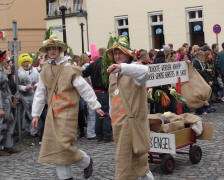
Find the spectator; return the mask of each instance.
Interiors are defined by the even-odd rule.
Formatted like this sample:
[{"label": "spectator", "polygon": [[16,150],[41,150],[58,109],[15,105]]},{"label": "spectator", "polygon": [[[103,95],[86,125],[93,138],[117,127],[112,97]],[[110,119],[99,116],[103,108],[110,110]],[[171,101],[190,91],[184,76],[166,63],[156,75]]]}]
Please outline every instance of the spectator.
[{"label": "spectator", "polygon": [[215,62],[216,61],[218,53],[219,53],[219,48],[218,44],[212,44],[212,50],[214,58]]},{"label": "spectator", "polygon": [[15,77],[15,64],[14,64],[12,59],[7,59],[6,63],[4,63],[4,71],[7,75],[9,81],[8,84],[9,82],[9,87],[12,94],[13,95],[17,94],[16,93],[16,90],[17,86],[16,88]]},{"label": "spectator", "polygon": [[[86,135],[87,139],[92,140],[96,138],[95,127],[96,119],[96,115],[95,111],[90,108],[85,102],[83,99],[80,99],[80,105],[81,103],[80,109],[81,107],[79,114],[79,125],[82,133],[83,129],[82,127],[84,124],[83,122],[86,118],[87,128]],[[88,55],[86,54],[82,54],[80,58],[81,59],[81,63],[80,64],[83,70],[84,70],[88,67],[90,63],[90,59]],[[91,85],[92,85],[91,80],[90,78],[85,78],[86,81]]]},{"label": "spectator", "polygon": [[137,55],[137,63],[146,65],[147,64],[151,64],[152,60],[152,58],[151,60],[147,51],[143,49],[140,49],[137,53],[136,57]]},{"label": "spectator", "polygon": [[188,51],[186,47],[182,47],[178,49],[176,55],[176,61],[183,61],[189,58],[187,56]]},{"label": "spectator", "polygon": [[200,49],[201,48],[197,45],[193,45],[192,47],[191,54],[192,59],[194,59],[198,53],[198,52]]},{"label": "spectator", "polygon": [[173,46],[169,45],[164,45],[163,49],[164,49],[165,58],[165,62],[168,62],[166,63],[170,62],[174,62],[175,60],[175,51],[173,51],[173,48],[170,48]]},{"label": "spectator", "polygon": [[37,59],[38,63],[38,67],[37,68],[38,72],[40,72],[42,68],[43,64],[44,64],[47,57],[48,56],[44,53],[38,53]]},{"label": "spectator", "polygon": [[[47,102],[46,103],[42,112],[40,116],[38,131],[38,138],[39,144],[41,144],[44,130],[45,122],[46,117],[48,109]],[[44,64],[46,63],[47,55],[48,54],[44,53],[40,52],[38,55],[38,58],[37,56],[39,65],[37,68],[38,72],[40,73]]]},{"label": "spectator", "polygon": [[104,117],[101,117],[97,115],[96,120],[96,125],[95,123],[96,131],[96,136],[99,142],[100,141],[108,142],[112,141],[112,133],[111,120],[109,114],[109,100],[108,89],[108,85],[105,85],[102,80],[102,57],[100,57],[100,58],[89,65],[83,72],[83,77],[89,77],[91,78],[92,86],[97,96],[98,101],[100,102],[102,106],[102,110],[106,113]]},{"label": "spectator", "polygon": [[[31,112],[32,105],[34,92],[39,79],[39,74],[36,68],[33,68],[32,65],[33,60],[29,54],[27,53],[21,53],[18,60],[19,67],[18,74],[19,83],[20,103],[19,107],[20,115],[20,122],[22,122],[22,129],[29,133],[31,132],[31,123],[32,119]],[[33,135],[37,133],[33,132]]]},{"label": "spectator", "polygon": [[222,78],[223,81],[224,79],[224,43],[222,43],[222,51],[219,52],[217,56],[217,59],[216,68],[219,74],[221,74]]},{"label": "spectator", "polygon": [[104,48],[99,48],[99,56],[102,57],[103,57],[103,56],[106,51],[106,49]]},{"label": "spectator", "polygon": [[11,100],[12,95],[10,91],[9,86],[7,75],[4,71],[4,67],[7,62],[7,58],[6,51],[1,51],[0,49],[0,156],[4,156],[19,152],[14,149],[14,144],[13,135],[16,122],[12,114],[12,98]]},{"label": "spectator", "polygon": [[169,45],[171,51],[175,50],[173,48],[173,44],[171,43],[167,44]]},{"label": "spectator", "polygon": [[216,97],[218,97],[218,93],[219,89],[218,85],[217,76],[215,68],[215,63],[212,50],[209,50],[205,51],[205,65],[207,76],[208,76],[207,79],[208,84],[211,86],[212,90],[212,95],[210,99],[210,105],[207,110],[207,112],[214,112],[215,110],[215,109],[211,107],[211,103],[215,101],[216,101]]},{"label": "spectator", "polygon": [[154,54],[151,52],[148,53],[149,57],[149,64],[153,64],[154,62]]},{"label": "spectator", "polygon": [[165,55],[163,51],[158,51],[155,57],[154,63],[156,64],[161,63],[165,63]]},{"label": "spectator", "polygon": [[[208,72],[206,71],[205,56],[205,52],[201,50],[199,50],[198,53],[197,53],[192,61],[194,67],[200,74],[209,85],[213,84],[212,83],[209,78]],[[203,114],[207,114],[208,105],[197,109],[196,112],[196,114],[200,115]]]}]

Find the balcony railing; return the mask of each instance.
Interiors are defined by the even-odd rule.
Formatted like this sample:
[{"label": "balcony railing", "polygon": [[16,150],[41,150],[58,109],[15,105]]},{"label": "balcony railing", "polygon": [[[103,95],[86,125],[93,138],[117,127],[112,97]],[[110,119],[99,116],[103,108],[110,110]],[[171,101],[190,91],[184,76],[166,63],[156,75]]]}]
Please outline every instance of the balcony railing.
[{"label": "balcony railing", "polygon": [[[48,3],[48,7],[47,10],[48,8],[47,16],[50,17],[60,16],[61,15],[61,11],[59,9],[59,4],[56,2],[52,2],[54,3]],[[65,12],[66,15],[69,15],[78,13],[82,11],[82,4],[80,3],[74,3],[70,6],[68,6],[66,11]],[[76,1],[79,2],[81,1]]]}]

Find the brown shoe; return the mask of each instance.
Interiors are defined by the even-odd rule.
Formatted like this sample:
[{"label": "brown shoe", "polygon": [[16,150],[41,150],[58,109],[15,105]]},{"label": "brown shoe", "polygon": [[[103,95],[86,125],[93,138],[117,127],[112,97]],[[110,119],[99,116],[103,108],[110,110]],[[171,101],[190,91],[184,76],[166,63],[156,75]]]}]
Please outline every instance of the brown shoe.
[{"label": "brown shoe", "polygon": [[16,148],[4,148],[4,151],[10,154],[20,153],[19,152],[21,151],[14,149]]},{"label": "brown shoe", "polygon": [[10,156],[11,154],[3,150],[0,150],[0,156]]}]

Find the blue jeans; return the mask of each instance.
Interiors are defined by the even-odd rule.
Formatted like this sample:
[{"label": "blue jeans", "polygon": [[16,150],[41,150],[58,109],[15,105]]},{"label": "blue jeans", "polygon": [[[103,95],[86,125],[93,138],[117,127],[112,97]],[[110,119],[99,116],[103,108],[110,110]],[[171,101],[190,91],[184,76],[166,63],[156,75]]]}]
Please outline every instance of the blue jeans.
[{"label": "blue jeans", "polygon": [[96,122],[95,126],[96,134],[97,138],[102,139],[110,139],[112,138],[112,134],[111,119],[109,115],[109,96],[108,92],[100,91],[102,92],[96,92],[96,94],[97,98],[100,103],[102,107],[100,108],[104,111],[105,115],[106,116],[100,117],[97,113],[96,118]]}]

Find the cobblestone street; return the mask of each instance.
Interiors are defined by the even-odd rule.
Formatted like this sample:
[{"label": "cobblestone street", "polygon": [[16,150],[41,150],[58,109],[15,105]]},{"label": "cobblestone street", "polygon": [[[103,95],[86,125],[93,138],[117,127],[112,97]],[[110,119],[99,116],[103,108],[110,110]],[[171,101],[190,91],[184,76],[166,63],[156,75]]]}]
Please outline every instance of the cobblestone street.
[{"label": "cobblestone street", "polygon": [[[211,180],[220,180],[224,179],[224,137],[223,132],[224,128],[223,105],[220,104],[216,112],[205,116],[204,121],[214,122],[215,127],[214,140],[210,142],[206,141],[198,141],[198,144],[202,147],[203,155],[201,162],[195,165],[191,164],[187,155],[178,155],[175,157],[176,163],[175,171],[170,175],[163,175],[158,165],[151,165],[151,169],[154,175],[156,180],[180,180],[184,179],[191,180],[198,180],[202,179]],[[56,180],[55,170],[53,166],[48,165],[44,166],[37,163],[37,158],[39,150],[39,145],[32,146],[30,140],[18,145],[18,147],[21,151],[20,153],[7,157],[0,157],[0,180]],[[114,161],[115,146],[111,143],[99,143],[94,140],[90,141],[82,138],[79,142],[80,149],[82,149],[89,153],[93,158],[94,162],[94,174],[89,180],[113,180],[115,162]],[[75,180],[82,180],[82,170],[77,168],[74,165],[73,170]]]}]

